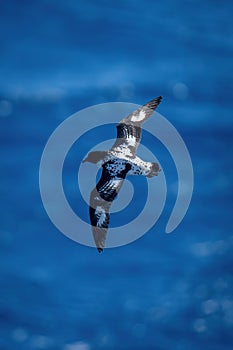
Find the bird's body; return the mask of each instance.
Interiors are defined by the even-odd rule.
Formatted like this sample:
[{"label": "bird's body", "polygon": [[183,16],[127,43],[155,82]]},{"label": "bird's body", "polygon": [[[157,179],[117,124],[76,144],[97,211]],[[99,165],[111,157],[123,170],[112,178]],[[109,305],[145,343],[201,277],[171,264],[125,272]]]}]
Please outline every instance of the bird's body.
[{"label": "bird's body", "polygon": [[90,206],[89,211],[93,234],[96,245],[99,252],[103,251],[110,219],[109,211],[112,203],[116,197],[123,184],[124,180],[127,175],[143,175],[147,177],[157,176],[160,169],[158,163],[146,162],[136,156],[136,151],[141,139],[141,124],[152,115],[162,98],[161,96],[152,100],[129,115],[120,122],[117,127],[117,138],[112,148],[108,151],[98,151],[89,153],[88,157],[83,162],[88,161],[95,163],[102,167],[102,174],[100,179],[96,186],[91,193],[90,198]]}]

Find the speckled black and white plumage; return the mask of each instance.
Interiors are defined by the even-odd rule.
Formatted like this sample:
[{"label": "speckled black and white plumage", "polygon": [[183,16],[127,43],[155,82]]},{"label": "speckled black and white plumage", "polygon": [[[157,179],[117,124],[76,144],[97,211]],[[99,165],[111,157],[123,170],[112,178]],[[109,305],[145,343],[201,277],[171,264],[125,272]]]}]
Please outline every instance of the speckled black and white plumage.
[{"label": "speckled black and white plumage", "polygon": [[129,115],[120,121],[117,127],[117,138],[112,148],[108,151],[102,151],[90,152],[88,156],[83,162],[88,161],[93,163],[97,163],[102,166],[102,174],[98,183],[91,193],[90,198],[90,205],[89,212],[93,235],[98,251],[102,252],[105,246],[105,242],[110,219],[109,211],[112,203],[120,190],[127,175],[143,175],[149,177],[157,176],[160,169],[158,163],[146,162],[136,156],[136,151],[141,139],[141,124],[145,121],[152,115],[154,111],[161,101],[161,96],[152,100]]},{"label": "speckled black and white plumage", "polygon": [[126,160],[113,159],[103,164],[102,168],[103,168],[101,177],[98,183],[91,193],[90,198],[90,204],[89,211],[93,234],[96,245],[99,252],[103,250],[105,243],[108,227],[110,219],[109,210],[111,205],[113,201],[116,197],[123,184],[123,182],[127,174],[131,167]]}]

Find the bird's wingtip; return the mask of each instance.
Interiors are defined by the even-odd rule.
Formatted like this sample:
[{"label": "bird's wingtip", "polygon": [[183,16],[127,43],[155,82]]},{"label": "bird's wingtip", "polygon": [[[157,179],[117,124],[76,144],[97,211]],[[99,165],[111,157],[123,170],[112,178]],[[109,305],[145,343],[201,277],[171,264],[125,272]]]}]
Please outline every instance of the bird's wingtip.
[{"label": "bird's wingtip", "polygon": [[153,99],[144,105],[146,107],[150,109],[155,110],[156,108],[160,103],[163,98],[161,95]]},{"label": "bird's wingtip", "polygon": [[160,96],[157,97],[152,100],[153,101],[157,101],[158,103],[159,104],[163,98],[164,97],[160,95]]}]

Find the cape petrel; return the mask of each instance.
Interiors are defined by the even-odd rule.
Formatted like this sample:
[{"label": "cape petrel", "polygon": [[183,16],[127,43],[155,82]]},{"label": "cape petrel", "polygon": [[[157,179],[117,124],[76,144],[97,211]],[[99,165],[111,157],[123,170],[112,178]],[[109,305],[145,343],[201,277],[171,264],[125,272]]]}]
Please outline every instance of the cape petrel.
[{"label": "cape petrel", "polygon": [[105,242],[110,219],[109,211],[112,203],[116,197],[122,186],[126,175],[143,175],[149,178],[157,175],[160,170],[158,163],[152,162],[146,162],[136,156],[136,151],[141,139],[141,135],[142,131],[141,126],[152,114],[161,101],[162,97],[158,96],[121,120],[117,127],[117,138],[111,149],[107,151],[96,151],[90,152],[83,162],[90,162],[102,166],[102,174],[100,179],[96,186],[92,191],[90,195],[90,203],[89,212],[93,235],[97,249],[101,253],[105,246]]}]

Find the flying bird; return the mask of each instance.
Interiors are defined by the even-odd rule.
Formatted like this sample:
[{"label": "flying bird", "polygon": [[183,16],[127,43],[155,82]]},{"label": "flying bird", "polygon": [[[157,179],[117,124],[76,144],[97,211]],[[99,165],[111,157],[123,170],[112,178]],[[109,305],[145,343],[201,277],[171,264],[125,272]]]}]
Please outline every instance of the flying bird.
[{"label": "flying bird", "polygon": [[96,186],[92,191],[90,195],[90,203],[89,212],[94,240],[99,253],[103,252],[105,244],[110,218],[109,212],[112,203],[115,199],[120,190],[127,175],[143,175],[149,178],[157,176],[160,170],[158,163],[144,161],[137,156],[136,152],[141,139],[142,127],[142,123],[146,121],[152,114],[163,98],[159,96],[150,101],[121,120],[117,127],[117,138],[111,149],[107,151],[94,151],[89,153],[87,157],[82,162],[89,162],[94,163],[102,167],[102,174],[100,179]]}]

